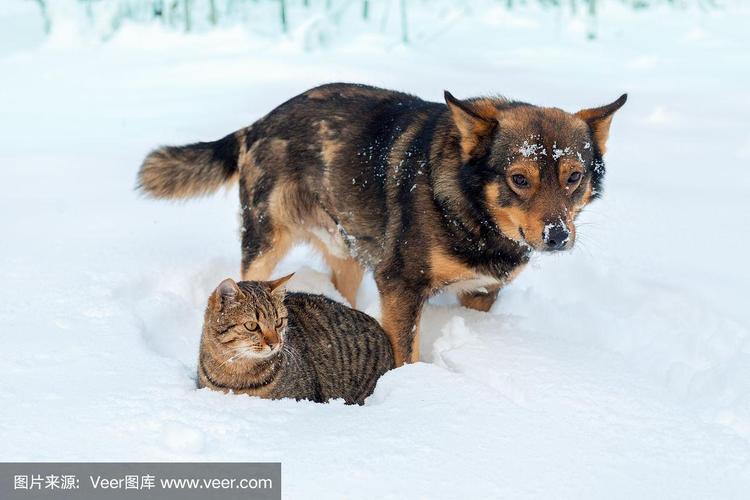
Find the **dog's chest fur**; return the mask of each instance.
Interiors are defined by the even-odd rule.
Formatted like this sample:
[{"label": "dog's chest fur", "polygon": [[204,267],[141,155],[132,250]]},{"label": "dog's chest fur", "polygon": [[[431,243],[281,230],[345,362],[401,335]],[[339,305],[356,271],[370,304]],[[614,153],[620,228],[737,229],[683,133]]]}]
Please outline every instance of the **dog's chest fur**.
[{"label": "dog's chest fur", "polygon": [[488,275],[480,272],[472,268],[454,256],[449,254],[439,247],[435,247],[430,251],[431,285],[434,291],[445,288],[458,292],[473,291],[480,291],[484,288],[500,285],[504,281],[502,278]]},{"label": "dog's chest fur", "polygon": [[467,292],[479,292],[488,293],[491,288],[498,286],[502,284],[502,280],[494,277],[480,274],[477,274],[477,278],[462,279],[455,281],[444,286],[444,288],[456,293]]}]

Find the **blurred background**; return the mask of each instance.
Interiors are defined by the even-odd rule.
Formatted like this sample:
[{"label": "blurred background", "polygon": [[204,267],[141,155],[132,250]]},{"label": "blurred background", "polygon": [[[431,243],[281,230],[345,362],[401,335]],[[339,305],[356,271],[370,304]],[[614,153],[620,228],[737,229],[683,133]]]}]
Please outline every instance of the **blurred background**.
[{"label": "blurred background", "polygon": [[[282,460],[289,498],[350,498],[353,490],[365,498],[739,498],[750,489],[750,313],[747,302],[750,207],[750,1],[727,0],[0,0],[0,334],[4,334],[0,360],[9,381],[0,389],[0,427],[5,438],[0,459]],[[296,94],[330,81],[357,82],[405,91],[440,102],[445,88],[460,98],[495,94],[571,112],[608,103],[628,91],[629,101],[615,116],[608,145],[604,195],[581,214],[575,250],[554,256],[537,256],[487,315],[465,310],[448,293],[433,299],[422,318],[423,362],[389,374],[369,405],[357,409],[223,397],[194,390],[196,352],[206,297],[221,279],[239,274],[237,187],[212,197],[176,204],[142,199],[134,190],[136,172],[146,153],[157,145],[212,140],[248,125]],[[300,246],[280,266],[276,273],[296,271],[294,287],[335,295],[320,257]],[[368,274],[357,301],[362,310],[378,316],[378,296]]]},{"label": "blurred background", "polygon": [[503,20],[519,16],[537,19],[526,27],[542,22],[549,23],[557,35],[570,30],[586,40],[626,36],[633,27],[622,17],[634,13],[632,24],[637,24],[640,19],[658,15],[666,26],[683,16],[709,17],[739,8],[743,0],[435,0],[74,0],[5,0],[1,19],[7,45],[32,43],[53,32],[67,30],[106,41],[127,25],[156,26],[175,32],[200,33],[216,29],[241,28],[261,38],[279,40],[290,37],[296,38],[308,49],[324,48],[360,37],[377,38],[385,47],[399,44],[416,46],[431,43],[461,24],[482,24],[493,19],[500,32],[495,35],[502,39]]}]

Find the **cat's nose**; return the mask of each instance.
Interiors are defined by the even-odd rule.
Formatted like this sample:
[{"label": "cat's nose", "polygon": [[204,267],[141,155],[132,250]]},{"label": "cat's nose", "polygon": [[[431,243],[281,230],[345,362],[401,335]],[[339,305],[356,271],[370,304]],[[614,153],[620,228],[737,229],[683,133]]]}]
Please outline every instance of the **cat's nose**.
[{"label": "cat's nose", "polygon": [[277,332],[273,331],[264,334],[264,340],[269,349],[273,349],[273,347],[280,344],[280,338]]}]

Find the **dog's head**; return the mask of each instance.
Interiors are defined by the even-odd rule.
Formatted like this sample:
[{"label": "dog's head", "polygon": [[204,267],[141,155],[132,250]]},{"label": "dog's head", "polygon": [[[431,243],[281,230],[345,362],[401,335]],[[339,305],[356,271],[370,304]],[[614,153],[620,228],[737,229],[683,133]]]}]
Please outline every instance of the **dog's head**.
[{"label": "dog's head", "polygon": [[597,108],[585,109],[573,114],[554,108],[545,108],[497,99],[476,99],[459,101],[446,91],[445,98],[460,137],[460,146],[464,168],[462,182],[473,184],[495,224],[505,236],[538,250],[553,251],[572,248],[576,236],[575,219],[584,206],[599,195],[604,171],[603,157],[613,115],[627,100],[626,94],[610,104]]}]

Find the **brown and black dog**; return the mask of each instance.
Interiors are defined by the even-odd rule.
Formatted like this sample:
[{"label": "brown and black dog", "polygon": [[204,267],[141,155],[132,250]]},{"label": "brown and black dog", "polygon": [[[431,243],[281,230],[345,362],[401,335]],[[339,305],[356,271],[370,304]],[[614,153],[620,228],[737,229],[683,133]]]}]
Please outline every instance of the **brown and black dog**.
[{"label": "brown and black dog", "polygon": [[373,269],[381,300],[381,323],[391,339],[397,364],[419,360],[417,327],[423,305],[430,295],[451,284],[459,291],[462,305],[485,311],[491,307],[501,286],[514,278],[528,261],[531,250],[554,251],[571,248],[576,237],[574,220],[584,206],[599,195],[605,168],[602,159],[613,114],[626,102],[626,94],[608,105],[571,114],[556,108],[545,108],[499,98],[456,99],[446,91],[446,104],[427,102],[409,94],[354,84],[326,84],[294,97],[248,127],[214,142],[159,148],[148,155],[139,172],[138,187],[152,197],[176,199],[205,195],[239,178],[242,221],[242,280],[265,280],[295,241],[309,241],[322,252],[332,271],[332,282],[352,306],[365,268]]}]

